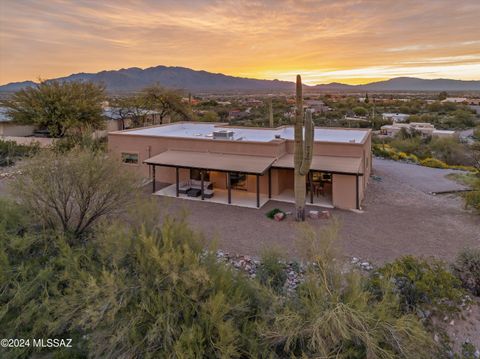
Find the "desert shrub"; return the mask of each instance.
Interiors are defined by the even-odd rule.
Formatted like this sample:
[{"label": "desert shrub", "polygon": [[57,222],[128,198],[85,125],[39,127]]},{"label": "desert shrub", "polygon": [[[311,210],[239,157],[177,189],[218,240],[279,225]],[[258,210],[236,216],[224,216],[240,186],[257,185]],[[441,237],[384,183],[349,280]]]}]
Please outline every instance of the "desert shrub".
[{"label": "desert shrub", "polygon": [[365,277],[355,271],[346,271],[336,256],[333,240],[338,234],[338,222],[334,221],[333,225],[318,232],[307,226],[302,226],[301,246],[311,265],[306,274],[305,282],[299,286],[296,297],[288,298],[282,308],[276,312],[272,320],[272,324],[262,329],[262,333],[278,357],[305,358],[402,358],[434,358],[435,346],[415,316],[399,314],[395,308],[396,298],[388,294],[379,301],[365,287]]},{"label": "desert shrub", "polygon": [[420,137],[414,137],[410,138],[403,138],[405,139],[396,138],[389,144],[398,151],[402,152],[411,153],[415,153],[421,145],[422,141]]},{"label": "desert shrub", "polygon": [[7,141],[0,139],[0,167],[5,166],[10,166],[15,164],[15,162],[22,158],[29,157],[35,154],[40,150],[38,144],[30,145],[20,145],[13,141]]},{"label": "desert shrub", "polygon": [[438,160],[439,159],[429,157],[420,161],[420,165],[428,167],[445,169],[449,167],[447,164],[442,161]]},{"label": "desert shrub", "polygon": [[273,289],[278,293],[281,293],[284,285],[287,278],[286,271],[286,266],[283,258],[279,252],[275,250],[270,249],[263,252],[261,259],[260,264],[257,271],[257,277],[262,284],[270,286]]},{"label": "desert shrub", "polygon": [[474,139],[478,140],[479,142],[480,140],[480,126],[477,126],[473,131],[473,135]]},{"label": "desert shrub", "polygon": [[405,256],[380,268],[372,276],[370,284],[373,292],[381,292],[382,282],[387,281],[394,285],[394,291],[399,299],[399,310],[403,313],[409,313],[418,314],[422,317],[428,317],[428,313],[448,313],[458,311],[464,296],[464,292],[461,288],[461,283],[452,273],[447,270],[442,262],[435,260],[428,261],[410,256]]},{"label": "desert shrub", "polygon": [[3,210],[0,210],[0,232],[5,231],[3,232],[14,234],[22,233],[29,224],[26,215],[21,207],[15,202],[4,198],[0,198],[0,208]]},{"label": "desert shrub", "polygon": [[458,138],[449,138],[433,137],[429,143],[428,146],[432,154],[432,156],[450,165],[466,165],[470,164],[465,145],[459,142]]},{"label": "desert shrub", "polygon": [[52,150],[57,153],[62,154],[75,149],[80,150],[86,150],[94,152],[105,152],[107,145],[107,138],[96,138],[92,136],[93,130],[89,128],[86,133],[70,133],[63,137],[57,140],[53,143]]},{"label": "desert shrub", "polygon": [[480,248],[475,249],[471,248],[469,249],[464,249],[458,254],[456,259],[452,266],[453,273],[459,278],[465,288],[475,295],[480,297]]},{"label": "desert shrub", "polygon": [[104,154],[83,150],[76,150],[63,154],[59,154],[52,152],[45,152],[35,157],[22,167],[23,175],[17,177],[13,185],[13,189],[21,204],[27,208],[29,213],[43,226],[79,237],[85,233],[102,218],[109,216],[119,215],[124,207],[134,198],[136,191],[136,178],[122,168],[120,162],[107,158]]},{"label": "desert shrub", "polygon": [[372,148],[374,155],[381,157],[388,158],[392,158],[396,156],[397,156],[396,151],[388,144],[374,144]]},{"label": "desert shrub", "polygon": [[[165,218],[162,225],[146,229],[140,222],[129,226],[117,223],[96,228],[96,236],[86,243],[68,241],[63,237],[50,233],[40,234],[30,233],[24,237],[10,236],[0,243],[8,260],[4,261],[0,255],[0,273],[16,273],[0,283],[0,336],[5,337],[54,337],[73,338],[76,346],[63,357],[147,358],[174,357],[186,358],[199,357],[253,357],[268,357],[268,346],[259,339],[258,325],[274,306],[275,297],[258,283],[229,267],[217,262],[215,256],[204,252],[201,238],[190,230],[181,218],[176,220]],[[0,347],[0,358],[30,357],[32,352],[27,348],[4,352]]]},{"label": "desert shrub", "polygon": [[470,192],[467,192],[463,195],[465,200],[465,208],[471,208],[477,212],[480,213],[480,190],[476,189]]},{"label": "desert shrub", "polygon": [[[253,357],[260,357],[265,349],[255,338],[258,334],[256,330],[257,321],[267,311],[267,300],[261,288],[241,274],[216,262],[214,256],[202,256],[202,247],[196,240],[196,235],[182,222],[167,220],[159,233],[128,235],[121,239],[124,248],[132,247],[132,251],[114,252],[115,260],[108,266],[114,248],[119,240],[115,231],[100,240],[109,245],[99,252],[100,261],[107,266],[98,276],[86,283],[84,288],[76,288],[76,298],[85,300],[85,309],[73,321],[72,325],[81,325],[84,330],[91,333],[90,346],[92,355],[99,357],[224,357],[235,358],[246,352]],[[68,316],[75,302],[67,302],[58,310]]]}]

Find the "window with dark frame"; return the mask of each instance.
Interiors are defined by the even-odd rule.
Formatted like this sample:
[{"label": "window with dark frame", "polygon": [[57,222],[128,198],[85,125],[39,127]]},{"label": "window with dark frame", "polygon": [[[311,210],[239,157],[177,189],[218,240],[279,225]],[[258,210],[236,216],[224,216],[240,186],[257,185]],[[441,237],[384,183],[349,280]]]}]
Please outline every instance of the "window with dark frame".
[{"label": "window with dark frame", "polygon": [[137,153],[122,153],[121,156],[122,162],[128,164],[138,164],[139,160],[139,157]]}]

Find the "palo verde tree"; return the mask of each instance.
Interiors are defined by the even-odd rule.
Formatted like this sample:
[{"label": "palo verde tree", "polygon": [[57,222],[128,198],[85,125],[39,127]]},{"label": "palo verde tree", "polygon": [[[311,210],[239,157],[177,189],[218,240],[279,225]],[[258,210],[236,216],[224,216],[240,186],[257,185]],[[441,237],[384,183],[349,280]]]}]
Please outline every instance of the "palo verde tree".
[{"label": "palo verde tree", "polygon": [[188,105],[182,103],[182,95],[177,91],[169,90],[155,84],[154,86],[148,87],[143,90],[140,96],[145,104],[145,108],[155,112],[160,119],[161,123],[164,123],[177,118],[181,120],[188,120],[192,118],[192,115]]},{"label": "palo verde tree", "polygon": [[7,108],[7,116],[16,122],[22,124],[35,125],[49,130],[51,137],[62,137],[70,130],[82,132],[85,128],[98,129],[103,128],[102,103],[105,97],[104,90],[102,86],[89,82],[78,82],[54,81],[50,80],[41,82],[37,85],[20,90],[5,100],[1,101],[1,105]]},{"label": "palo verde tree", "polygon": [[145,121],[147,112],[146,107],[146,101],[144,97],[138,94],[130,96],[126,96],[114,98],[109,101],[110,103],[112,113],[114,116],[122,121],[122,128],[126,128],[126,122],[130,120],[133,127],[138,127],[142,126]]},{"label": "palo verde tree", "polygon": [[[306,119],[304,116],[302,90],[302,84],[300,75],[297,75],[296,86],[296,110],[294,130],[294,184],[296,211],[296,221],[305,221],[306,182],[306,176],[309,172],[313,153],[314,125],[312,119],[311,111],[306,111]],[[304,123],[305,125],[305,139],[303,131]]]}]

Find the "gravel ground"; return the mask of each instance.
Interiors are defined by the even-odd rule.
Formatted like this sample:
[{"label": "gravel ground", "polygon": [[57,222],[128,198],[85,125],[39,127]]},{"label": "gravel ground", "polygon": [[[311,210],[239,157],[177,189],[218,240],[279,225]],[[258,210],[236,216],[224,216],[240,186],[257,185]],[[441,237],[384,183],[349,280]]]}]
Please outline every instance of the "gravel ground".
[{"label": "gravel ground", "polygon": [[405,184],[426,193],[448,191],[462,190],[467,188],[467,187],[456,182],[454,182],[445,177],[446,174],[460,172],[457,170],[448,170],[433,168],[423,167],[413,164],[398,162],[390,160],[378,159],[374,159],[373,165],[375,170],[380,173],[388,173],[388,175]]},{"label": "gravel ground", "polygon": [[[480,246],[480,217],[463,210],[461,198],[454,195],[429,195],[431,191],[459,189],[456,183],[443,177],[451,171],[433,169],[390,161],[380,160],[374,162],[374,174],[381,177],[381,181],[371,181],[367,190],[366,199],[363,204],[364,213],[339,210],[331,210],[332,215],[339,219],[342,225],[339,245],[346,256],[355,256],[379,264],[407,254],[430,256],[451,260],[459,250],[467,246]],[[182,210],[187,210],[189,223],[204,234],[207,239],[215,240],[219,248],[235,253],[247,255],[258,256],[265,248],[274,247],[283,251],[290,257],[299,257],[300,253],[295,239],[298,234],[297,224],[290,216],[283,222],[272,221],[264,216],[269,209],[277,207],[287,211],[294,211],[293,205],[281,202],[270,201],[259,210],[182,199],[158,198],[163,210],[169,213],[178,213]],[[326,219],[308,220],[309,223],[318,229],[330,222]]]}]

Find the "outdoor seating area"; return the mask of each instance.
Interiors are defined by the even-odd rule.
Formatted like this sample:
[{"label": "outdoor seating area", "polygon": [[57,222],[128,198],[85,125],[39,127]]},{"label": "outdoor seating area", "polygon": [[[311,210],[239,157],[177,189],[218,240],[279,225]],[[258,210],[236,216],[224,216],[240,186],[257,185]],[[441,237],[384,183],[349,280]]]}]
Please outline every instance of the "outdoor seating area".
[{"label": "outdoor seating area", "polygon": [[[238,190],[232,190],[231,193],[232,200],[230,205],[241,207],[252,208],[260,208],[270,200],[267,195],[263,194],[259,195],[259,207],[256,204],[256,194],[254,193]],[[192,196],[187,193],[180,193],[178,197],[176,195],[176,183],[171,185],[168,185],[155,192],[154,195],[166,197],[186,199],[184,200],[202,201],[201,196],[200,189],[193,189],[198,191],[198,196]],[[223,189],[204,189],[204,201],[207,202],[222,204],[228,204],[228,191]]]},{"label": "outdoor seating area", "polygon": [[[198,180],[191,179],[186,181],[179,183],[179,194],[185,194],[189,197],[197,197],[201,196],[202,182]],[[204,181],[203,185],[204,191],[204,198],[212,198],[214,195],[213,184],[208,181]]]}]

